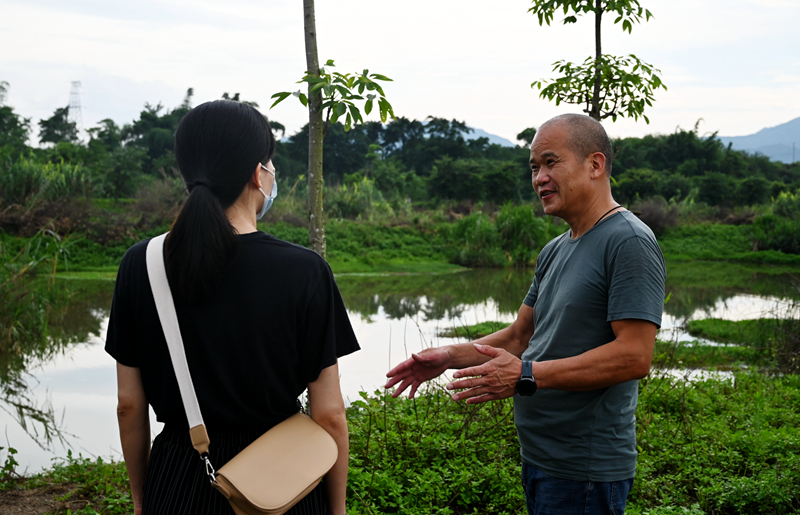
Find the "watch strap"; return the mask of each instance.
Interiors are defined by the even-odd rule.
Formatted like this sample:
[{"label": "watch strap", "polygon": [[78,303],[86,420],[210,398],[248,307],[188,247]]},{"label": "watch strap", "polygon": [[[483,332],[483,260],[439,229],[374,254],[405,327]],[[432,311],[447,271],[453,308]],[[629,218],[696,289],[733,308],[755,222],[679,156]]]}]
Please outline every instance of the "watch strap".
[{"label": "watch strap", "polygon": [[526,378],[528,377],[531,378],[533,377],[532,370],[532,362],[530,361],[522,361],[522,372],[521,377]]}]

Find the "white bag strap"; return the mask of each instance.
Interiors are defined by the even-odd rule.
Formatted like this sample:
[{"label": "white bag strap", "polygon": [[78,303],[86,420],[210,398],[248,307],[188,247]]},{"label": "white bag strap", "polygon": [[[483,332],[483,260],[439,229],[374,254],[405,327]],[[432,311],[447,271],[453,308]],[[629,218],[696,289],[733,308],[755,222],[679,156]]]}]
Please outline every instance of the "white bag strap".
[{"label": "white bag strap", "polygon": [[159,317],[168,346],[171,359],[176,375],[181,397],[189,424],[192,442],[195,449],[202,455],[208,452],[209,441],[203,420],[188,366],[173,299],[167,277],[163,253],[164,242],[168,233],[152,238],[148,245],[146,251],[146,261],[149,279]]}]

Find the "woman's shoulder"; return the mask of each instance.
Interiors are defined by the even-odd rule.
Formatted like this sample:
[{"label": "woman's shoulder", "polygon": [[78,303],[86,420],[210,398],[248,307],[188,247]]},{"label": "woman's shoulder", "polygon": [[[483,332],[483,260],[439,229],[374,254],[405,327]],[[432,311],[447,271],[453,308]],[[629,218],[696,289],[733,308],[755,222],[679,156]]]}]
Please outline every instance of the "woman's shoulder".
[{"label": "woman's shoulder", "polygon": [[329,269],[327,262],[318,254],[312,250],[297,244],[282,240],[270,234],[260,231],[242,235],[242,242],[244,247],[252,249],[253,252],[260,253],[262,252],[274,258],[279,258],[283,260],[289,260],[299,266],[310,267],[320,267]]},{"label": "woman's shoulder", "polygon": [[121,260],[120,265],[120,269],[124,268],[135,267],[144,264],[146,261],[146,250],[148,245],[152,238],[146,238],[134,244],[126,251]]}]

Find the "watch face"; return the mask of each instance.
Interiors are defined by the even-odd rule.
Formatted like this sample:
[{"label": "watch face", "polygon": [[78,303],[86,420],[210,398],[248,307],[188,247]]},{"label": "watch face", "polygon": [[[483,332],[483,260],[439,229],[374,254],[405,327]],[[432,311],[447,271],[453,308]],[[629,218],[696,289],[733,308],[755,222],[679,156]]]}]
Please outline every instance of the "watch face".
[{"label": "watch face", "polygon": [[526,396],[530,396],[534,394],[537,388],[537,384],[533,378],[521,378],[516,385],[516,391],[519,395]]}]

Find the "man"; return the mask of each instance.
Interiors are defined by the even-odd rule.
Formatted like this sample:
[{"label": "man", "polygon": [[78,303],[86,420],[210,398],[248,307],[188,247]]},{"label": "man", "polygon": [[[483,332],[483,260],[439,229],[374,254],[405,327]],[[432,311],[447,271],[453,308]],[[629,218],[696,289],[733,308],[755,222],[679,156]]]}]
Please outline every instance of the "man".
[{"label": "man", "polygon": [[452,399],[475,403],[514,396],[515,416],[523,462],[522,476],[528,510],[530,515],[623,513],[636,468],[635,417],[639,379],[648,375],[656,333],[661,321],[666,273],[662,254],[651,231],[638,218],[615,202],[610,191],[611,145],[602,125],[588,116],[569,114],[553,118],[540,127],[531,145],[532,184],[547,214],[565,219],[571,230],[547,244],[538,258],[534,281],[512,325],[471,344],[457,344],[423,351],[389,371],[387,388],[398,384],[394,397],[409,388],[412,397],[422,382],[436,377],[448,369],[457,369],[447,389],[460,390]]}]

